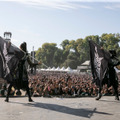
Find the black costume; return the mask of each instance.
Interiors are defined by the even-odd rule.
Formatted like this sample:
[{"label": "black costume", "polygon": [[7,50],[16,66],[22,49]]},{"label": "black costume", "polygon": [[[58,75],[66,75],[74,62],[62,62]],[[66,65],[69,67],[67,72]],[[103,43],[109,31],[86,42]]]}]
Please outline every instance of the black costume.
[{"label": "black costume", "polygon": [[111,50],[109,51],[111,55],[110,59],[108,63],[108,68],[106,72],[105,77],[102,82],[102,86],[99,87],[98,98],[97,96],[96,100],[99,100],[102,96],[101,92],[102,88],[103,85],[106,84],[107,84],[108,87],[113,86],[115,95],[115,99],[118,100],[119,100],[118,89],[118,78],[115,70],[114,67],[120,64],[120,61],[116,58],[116,54],[115,50]]},{"label": "black costume", "polygon": [[27,92],[29,100],[30,102],[34,101],[31,99],[31,97],[28,84],[29,84],[28,81],[28,75],[26,67],[26,63],[27,61],[29,65],[33,67],[33,66],[38,65],[38,63],[36,64],[31,62],[31,61],[28,55],[26,47],[26,43],[24,43],[26,42],[22,43],[20,47],[24,52],[25,54],[21,61],[19,63],[17,67],[13,73],[12,72],[13,79],[8,85],[8,90],[7,94],[6,99],[5,101],[7,102],[9,101],[9,97],[12,86],[13,86],[17,89],[19,90],[21,89],[25,89]]}]

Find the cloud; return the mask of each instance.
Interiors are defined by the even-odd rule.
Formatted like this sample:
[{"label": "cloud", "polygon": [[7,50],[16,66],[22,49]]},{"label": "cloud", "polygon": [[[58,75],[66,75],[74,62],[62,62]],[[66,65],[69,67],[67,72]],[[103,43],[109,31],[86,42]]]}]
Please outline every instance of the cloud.
[{"label": "cloud", "polygon": [[39,4],[44,4],[45,5],[47,3],[54,3],[67,2],[65,3],[70,2],[120,2],[120,0],[0,0],[0,1],[4,1],[15,2],[25,3],[30,4],[28,3]]},{"label": "cloud", "polygon": [[88,9],[92,8],[90,6],[82,5],[83,4],[79,5],[78,6],[78,2],[83,2],[83,0],[0,0],[0,1],[15,2],[23,4],[29,5],[39,8],[43,7],[41,8],[45,7],[43,8],[52,8],[65,10],[72,9],[83,8]]},{"label": "cloud", "polygon": [[113,10],[116,9],[112,6],[107,5],[107,6],[104,7],[104,8]]},{"label": "cloud", "polygon": [[120,2],[119,4],[115,4],[109,5],[104,6],[104,8],[112,10],[120,9]]},{"label": "cloud", "polygon": [[[87,2],[87,3],[102,2],[109,3],[113,3],[120,2],[120,0],[0,0],[0,1],[15,2],[28,5],[33,6],[39,8],[52,8],[64,10],[75,9],[82,8],[86,9],[90,9],[93,7],[83,4]],[[110,9],[114,9],[113,6],[105,6],[105,8]]]},{"label": "cloud", "polygon": [[64,1],[75,2],[73,1],[78,2],[120,2],[120,0],[66,0]]},{"label": "cloud", "polygon": [[46,3],[53,3],[57,2],[55,3],[59,2],[57,3],[62,2],[120,2],[120,0],[0,0],[1,1],[8,1],[15,2],[28,3],[36,3],[40,4],[48,2]]}]

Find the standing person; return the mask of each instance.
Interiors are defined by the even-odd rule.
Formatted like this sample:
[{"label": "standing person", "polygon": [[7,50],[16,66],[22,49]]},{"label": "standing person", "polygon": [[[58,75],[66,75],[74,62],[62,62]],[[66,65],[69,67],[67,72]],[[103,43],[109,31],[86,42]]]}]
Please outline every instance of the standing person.
[{"label": "standing person", "polygon": [[33,102],[33,99],[32,101],[31,97],[28,84],[29,84],[28,81],[28,75],[26,66],[26,62],[28,62],[28,64],[32,67],[36,65],[41,64],[41,62],[40,62],[36,64],[37,63],[32,63],[28,55],[27,50],[27,46],[26,42],[24,42],[20,45],[20,49],[24,52],[24,57],[20,61],[17,67],[13,73],[12,72],[13,80],[12,82],[8,84],[8,88],[6,97],[5,102],[9,102],[9,97],[12,86],[13,86],[19,90],[20,89],[25,89],[27,91],[28,97],[29,102]]},{"label": "standing person", "polygon": [[[110,55],[110,59],[108,63],[108,69],[106,73],[105,77],[102,83],[102,85],[106,84],[109,86],[107,87],[113,86],[115,96],[115,100],[119,100],[118,87],[118,76],[117,75],[114,67],[120,64],[120,61],[116,58],[117,54],[116,56],[116,51],[114,50],[109,50]],[[103,86],[99,87],[98,95],[96,99],[97,100],[99,100],[102,96],[101,92],[102,88],[102,87]]]},{"label": "standing person", "polygon": [[117,100],[119,100],[118,89],[118,78],[115,70],[114,67],[119,65],[120,63],[120,62],[117,58],[116,51],[114,50],[109,50],[109,52],[105,50],[100,46],[93,41],[91,40],[89,41],[90,51],[90,55],[91,69],[93,80],[98,87],[99,88],[98,92],[98,96],[97,96],[96,100],[99,100],[102,96],[101,91],[103,87],[103,85],[107,84],[107,88],[108,87],[112,86],[114,88],[115,98]]}]

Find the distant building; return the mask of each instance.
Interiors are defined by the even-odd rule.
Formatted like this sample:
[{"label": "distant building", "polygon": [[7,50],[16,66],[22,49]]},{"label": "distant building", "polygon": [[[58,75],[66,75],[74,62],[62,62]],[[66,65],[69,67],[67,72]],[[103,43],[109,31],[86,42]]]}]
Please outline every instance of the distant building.
[{"label": "distant building", "polygon": [[91,71],[90,61],[88,60],[86,61],[79,66],[78,65],[77,70],[79,73],[83,72],[87,73]]}]

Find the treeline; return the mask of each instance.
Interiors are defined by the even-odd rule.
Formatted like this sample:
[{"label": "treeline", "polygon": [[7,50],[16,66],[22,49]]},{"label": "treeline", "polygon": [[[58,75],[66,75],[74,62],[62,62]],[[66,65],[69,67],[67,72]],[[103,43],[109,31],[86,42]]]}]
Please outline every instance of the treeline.
[{"label": "treeline", "polygon": [[[68,66],[72,68],[72,69],[76,69],[79,65],[87,60],[89,60],[89,45],[88,41],[91,40],[92,40],[98,44],[106,50],[115,49],[118,55],[118,58],[120,58],[120,49],[119,45],[120,39],[120,35],[119,33],[115,34],[107,34],[105,33],[100,36],[96,35],[93,35],[85,37],[84,39],[80,38],[76,40],[71,40],[65,39],[67,40],[62,41],[61,45],[60,43],[61,48],[58,48],[56,43],[44,43],[41,48],[39,48],[36,52],[36,58],[41,61],[48,66],[51,67],[55,66],[56,67],[61,67],[63,66],[68,67]],[[41,67],[43,67],[42,65]]]}]

